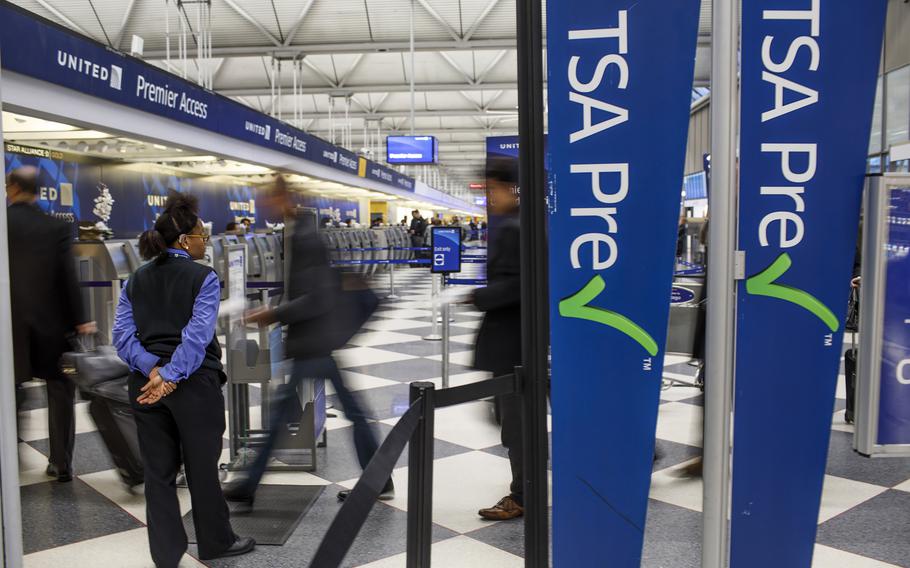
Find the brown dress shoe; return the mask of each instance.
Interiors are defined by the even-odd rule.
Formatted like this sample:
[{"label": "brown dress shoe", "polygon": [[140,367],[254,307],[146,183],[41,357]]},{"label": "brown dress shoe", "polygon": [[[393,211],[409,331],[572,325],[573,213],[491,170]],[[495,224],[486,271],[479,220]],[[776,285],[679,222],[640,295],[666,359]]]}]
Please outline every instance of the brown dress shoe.
[{"label": "brown dress shoe", "polygon": [[481,517],[488,520],[497,521],[508,520],[517,518],[523,516],[524,511],[523,507],[519,504],[510,496],[506,496],[499,501],[496,505],[490,508],[481,509],[478,513]]}]

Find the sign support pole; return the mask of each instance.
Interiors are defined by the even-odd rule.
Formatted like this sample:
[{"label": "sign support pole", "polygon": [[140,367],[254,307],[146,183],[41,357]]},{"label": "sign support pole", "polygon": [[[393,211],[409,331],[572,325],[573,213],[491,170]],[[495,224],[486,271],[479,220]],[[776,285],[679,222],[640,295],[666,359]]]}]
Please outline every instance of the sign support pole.
[{"label": "sign support pole", "polygon": [[709,196],[710,244],[708,248],[707,277],[708,288],[706,349],[704,465],[703,528],[703,568],[725,568],[729,561],[729,516],[731,496],[731,415],[733,403],[735,326],[735,260],[738,192],[736,158],[738,119],[738,88],[739,0],[715,0],[713,7],[712,67],[711,82],[711,146],[712,190]]},{"label": "sign support pole", "polygon": [[[0,520],[0,542],[2,542],[2,554],[0,554],[0,568],[21,568],[23,561],[23,549],[19,477],[18,472],[17,415],[15,403],[15,379],[13,367],[13,355],[11,313],[11,293],[9,268],[7,210],[5,202],[0,209],[0,393],[0,476],[0,506],[2,513]],[[5,196],[5,179],[0,178],[0,186]],[[2,139],[2,125],[0,125],[0,139]]]},{"label": "sign support pole", "polygon": [[544,164],[544,133],[542,11],[541,0],[518,0],[517,5],[519,116],[519,180],[522,193],[520,217],[521,231],[521,290],[524,418],[523,431],[524,436],[525,566],[537,568],[549,565],[548,461],[547,413],[549,331],[548,252]]}]

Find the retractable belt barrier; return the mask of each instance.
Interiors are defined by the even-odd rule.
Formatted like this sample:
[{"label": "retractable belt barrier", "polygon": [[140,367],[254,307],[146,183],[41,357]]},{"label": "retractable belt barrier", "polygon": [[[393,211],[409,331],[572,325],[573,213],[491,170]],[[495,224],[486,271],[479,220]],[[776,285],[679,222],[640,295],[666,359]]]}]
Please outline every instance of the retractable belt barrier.
[{"label": "retractable belt barrier", "polygon": [[520,369],[516,369],[516,373],[466,385],[438,390],[429,382],[410,383],[410,407],[400,419],[371,460],[326,533],[310,565],[311,568],[336,568],[341,565],[376,501],[388,481],[405,446],[409,443],[407,531],[407,568],[430,567],[432,539],[432,508],[435,410],[441,408],[521,391]]},{"label": "retractable belt barrier", "polygon": [[488,283],[487,279],[453,278],[446,278],[446,285],[485,285]]}]

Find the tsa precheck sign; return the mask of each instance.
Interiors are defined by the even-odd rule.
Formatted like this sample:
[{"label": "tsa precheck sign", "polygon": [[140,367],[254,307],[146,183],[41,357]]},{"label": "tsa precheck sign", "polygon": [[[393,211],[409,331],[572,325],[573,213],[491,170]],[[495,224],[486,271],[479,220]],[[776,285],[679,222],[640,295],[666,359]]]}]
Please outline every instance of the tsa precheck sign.
[{"label": "tsa precheck sign", "polygon": [[549,136],[551,190],[549,196],[551,332],[553,381],[554,561],[558,566],[637,566],[641,559],[668,315],[695,54],[700,1],[553,0],[548,5]]},{"label": "tsa precheck sign", "polygon": [[812,561],[847,304],[859,221],[859,209],[885,18],[885,0],[744,0],[742,19],[742,85],[739,214],[739,247],[745,254],[745,280],[739,284],[737,298],[736,379],[732,505],[731,565],[741,568],[777,566],[808,568]]}]

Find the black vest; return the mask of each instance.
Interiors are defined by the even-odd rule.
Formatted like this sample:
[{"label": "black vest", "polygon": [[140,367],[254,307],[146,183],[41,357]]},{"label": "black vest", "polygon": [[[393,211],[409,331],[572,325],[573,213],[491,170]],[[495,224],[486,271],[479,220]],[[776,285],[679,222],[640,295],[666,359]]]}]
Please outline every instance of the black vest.
[{"label": "black vest", "polygon": [[[187,258],[170,256],[153,261],[138,269],[127,283],[127,293],[131,303],[139,341],[143,347],[150,353],[168,362],[182,340],[182,331],[191,319],[196,298],[205,280],[214,270]],[[221,349],[216,335],[207,347],[201,368],[222,371]]]}]

